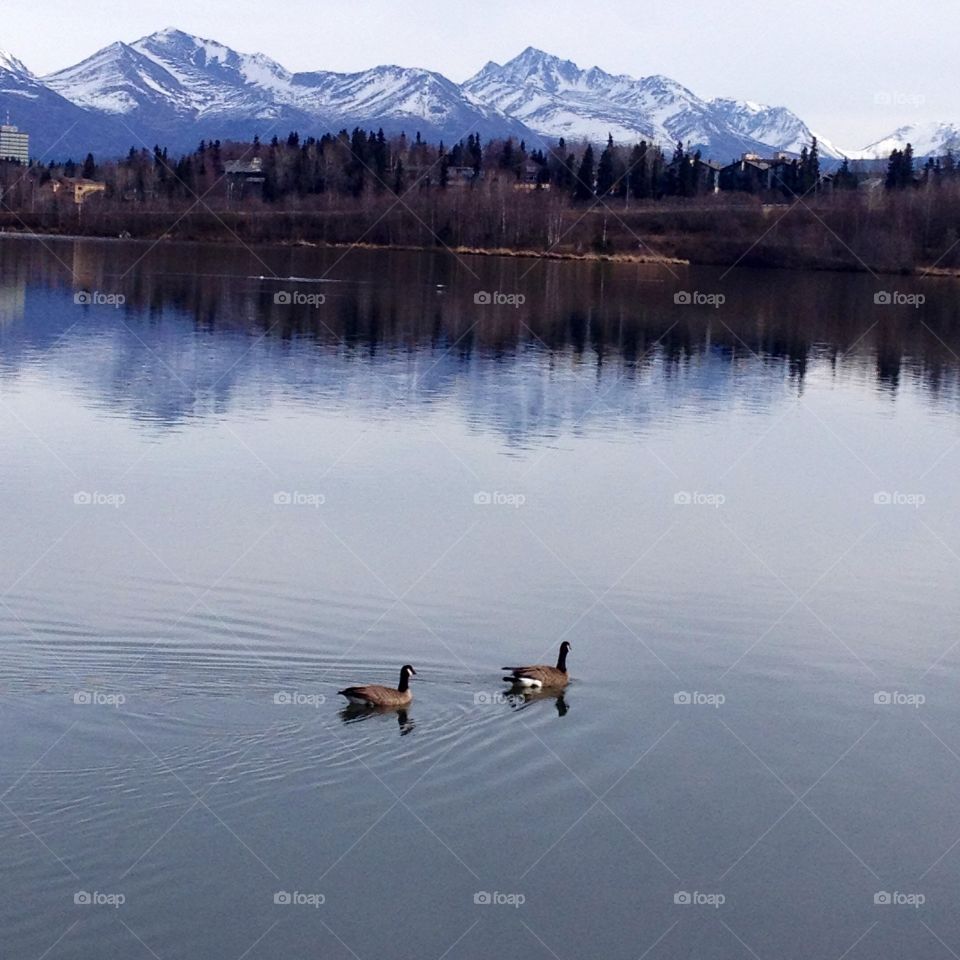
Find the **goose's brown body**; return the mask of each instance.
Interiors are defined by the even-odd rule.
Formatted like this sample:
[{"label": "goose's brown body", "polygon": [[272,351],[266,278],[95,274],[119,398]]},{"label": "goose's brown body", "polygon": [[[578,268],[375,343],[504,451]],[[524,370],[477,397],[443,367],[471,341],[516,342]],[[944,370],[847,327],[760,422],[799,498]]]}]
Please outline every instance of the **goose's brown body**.
[{"label": "goose's brown body", "polygon": [[520,686],[524,686],[540,688],[547,687],[557,688],[565,686],[569,682],[569,677],[566,667],[566,656],[571,648],[569,642],[565,641],[561,644],[557,663],[555,667],[547,665],[535,665],[516,667],[507,667],[501,668],[510,674],[503,679],[507,682]]},{"label": "goose's brown body", "polygon": [[340,695],[345,696],[352,704],[373,707],[400,707],[409,705],[412,700],[412,694],[409,688],[409,677],[417,672],[409,665],[404,665],[401,670],[398,688],[392,688],[380,685],[369,685],[350,687],[338,691]]}]

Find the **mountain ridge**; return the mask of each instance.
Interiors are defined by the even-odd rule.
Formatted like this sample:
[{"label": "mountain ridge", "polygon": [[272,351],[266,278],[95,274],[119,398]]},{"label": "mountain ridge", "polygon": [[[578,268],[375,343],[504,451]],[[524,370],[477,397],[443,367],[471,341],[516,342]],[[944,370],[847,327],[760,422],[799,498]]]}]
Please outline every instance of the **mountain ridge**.
[{"label": "mountain ridge", "polygon": [[[610,73],[596,65],[582,70],[575,62],[530,46],[503,65],[491,60],[461,85],[427,68],[381,65],[349,73],[320,70],[293,72],[263,53],[240,53],[220,42],[168,27],[130,42],[115,41],[79,62],[39,78],[14,56],[0,51],[0,109],[31,134],[31,153],[60,157],[65,151],[121,154],[132,146],[165,145],[175,151],[190,149],[201,139],[245,139],[284,136],[292,129],[314,134],[357,126],[451,141],[478,132],[483,139],[511,136],[542,147],[563,137],[572,142],[635,141],[645,139],[669,148],[678,141],[723,164],[745,153],[798,152],[817,134],[788,108],[732,98],[703,99],[679,82],[661,74],[639,77]],[[868,158],[913,127],[900,129],[860,151],[843,150],[819,135],[820,154],[828,160]],[[960,134],[953,124],[926,125],[944,131],[951,144]],[[936,150],[932,132],[924,145]]]}]

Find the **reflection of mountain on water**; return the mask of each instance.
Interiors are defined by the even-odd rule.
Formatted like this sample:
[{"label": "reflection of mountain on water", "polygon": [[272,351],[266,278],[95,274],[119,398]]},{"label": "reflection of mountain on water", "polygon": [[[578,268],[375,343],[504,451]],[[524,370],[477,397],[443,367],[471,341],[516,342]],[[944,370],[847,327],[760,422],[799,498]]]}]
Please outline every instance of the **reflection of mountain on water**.
[{"label": "reflection of mountain on water", "polygon": [[[374,353],[353,348],[224,332],[199,331],[182,319],[165,317],[139,323],[133,318],[100,314],[80,324],[59,340],[52,329],[39,342],[21,343],[23,362],[45,352],[45,368],[97,402],[119,407],[136,419],[172,425],[191,418],[214,416],[234,407],[261,408],[277,395],[304,399],[321,406],[367,409],[375,415],[404,405],[414,414],[438,403],[451,402],[478,428],[494,427],[516,442],[614,421],[641,424],[668,409],[690,404],[705,413],[730,402],[735,390],[738,402],[766,406],[784,396],[783,372],[776,366],[750,362],[735,370],[730,353],[710,349],[676,365],[656,351],[642,368],[607,365],[597,377],[596,356],[554,352],[537,343],[509,357],[476,350],[466,355],[439,342],[416,350],[383,349]],[[5,365],[15,359],[4,343]]]},{"label": "reflection of mountain on water", "polygon": [[[330,251],[265,250],[254,275],[243,251],[176,245],[151,251],[119,244],[75,244],[55,255],[24,240],[0,245],[0,305],[11,303],[11,319],[0,327],[0,372],[8,377],[37,362],[90,395],[92,401],[121,407],[137,418],[172,425],[192,417],[214,416],[236,405],[258,408],[279,394],[329,406],[344,404],[372,410],[449,402],[480,427],[492,425],[517,442],[613,421],[638,426],[685,406],[705,415],[734,403],[764,408],[800,391],[808,375],[856,376],[894,395],[907,380],[935,401],[957,405],[956,304],[952,285],[930,296],[923,319],[873,305],[871,277],[757,273],[728,286],[724,311],[677,306],[672,296],[679,283],[708,290],[717,273],[702,272],[677,278],[623,265],[505,261],[489,258],[464,262],[423,254],[358,254],[334,263],[335,273],[328,277]],[[281,277],[315,277],[326,300],[320,308],[278,303],[276,293],[296,284]],[[523,309],[493,308],[473,302],[476,289],[524,290]],[[79,288],[124,296],[119,308],[76,304],[73,295]],[[277,276],[263,281],[264,262]]]}]

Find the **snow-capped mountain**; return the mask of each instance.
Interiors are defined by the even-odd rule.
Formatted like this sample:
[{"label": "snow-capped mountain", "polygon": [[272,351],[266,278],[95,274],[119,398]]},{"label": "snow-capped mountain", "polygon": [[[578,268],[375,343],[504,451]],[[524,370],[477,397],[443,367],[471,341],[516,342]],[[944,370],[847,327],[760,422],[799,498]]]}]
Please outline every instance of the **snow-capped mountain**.
[{"label": "snow-capped mountain", "polygon": [[852,159],[886,159],[893,149],[904,149],[908,143],[912,146],[915,157],[942,156],[951,151],[956,155],[960,155],[960,125],[942,122],[929,121],[900,127],[888,136],[869,145],[862,150],[848,152]]},{"label": "snow-capped mountain", "polygon": [[777,149],[793,153],[800,153],[804,146],[809,147],[813,137],[817,137],[819,150],[822,156],[841,158],[845,153],[831,142],[810,129],[801,119],[784,107],[772,107],[750,101],[718,98],[708,102],[712,110],[733,129],[744,136],[764,144],[778,144]]},{"label": "snow-capped mountain", "polygon": [[11,54],[0,50],[0,116],[5,120],[9,114],[11,121],[31,133],[31,154],[40,157],[72,155],[82,157],[88,151],[87,143],[92,142],[119,150],[122,142],[117,139],[118,130],[110,122],[98,124],[96,118],[36,78],[20,60]]},{"label": "snow-capped mountain", "polygon": [[[115,42],[79,63],[39,79],[16,57],[0,52],[0,111],[31,134],[31,152],[44,159],[125,153],[129,147],[162,144],[175,151],[192,148],[201,138],[239,139],[285,137],[292,129],[308,135],[358,126],[455,142],[473,131],[485,138],[511,136],[527,140],[529,146],[552,146],[556,139],[631,142],[646,138],[668,149],[679,140],[718,162],[727,162],[745,152],[800,151],[815,134],[788,108],[730,99],[704,100],[676,81],[659,75],[638,78],[589,69],[531,47],[503,65],[491,62],[462,85],[430,70],[387,65],[349,74],[321,70],[295,73],[265,55],[240,53],[222,44],[169,27],[131,43]],[[823,158],[886,156],[892,148],[912,141],[917,155],[940,152],[960,141],[960,128],[947,123],[904,127],[861,151],[842,151],[818,137]]]},{"label": "snow-capped mountain", "polygon": [[392,130],[419,131],[422,135],[451,141],[463,139],[471,132],[479,132],[483,137],[528,136],[530,132],[523,125],[494,107],[465,98],[459,86],[438,73],[423,69],[387,65],[356,73],[342,74],[323,72],[293,74],[292,81],[295,103],[302,109],[332,118],[333,125],[344,127],[355,125]]},{"label": "snow-capped mountain", "polygon": [[[601,141],[612,135],[615,141],[634,141],[642,137],[666,145],[681,141],[724,163],[745,151],[798,150],[813,137],[806,124],[784,107],[773,108],[731,100],[704,101],[677,82],[660,75],[639,78],[609,74],[597,67],[582,71],[576,64],[531,47],[503,65],[491,62],[462,86],[466,94],[476,101],[491,104],[519,120],[543,137]],[[825,144],[825,156],[838,156],[830,144]]]},{"label": "snow-capped mountain", "polygon": [[510,118],[487,107],[466,101],[457,85],[438,74],[424,69],[383,66],[345,75],[327,71],[292,73],[263,54],[242,54],[214,41],[195,37],[175,29],[165,29],[129,44],[113,43],[81,63],[43,78],[48,86],[81,107],[121,118],[132,138],[151,145],[158,140],[174,148],[192,147],[201,137],[240,138],[284,136],[293,129],[318,133],[358,125],[383,128],[391,133],[419,131],[425,137],[461,138],[474,131],[486,136],[525,135],[530,132]]},{"label": "snow-capped mountain", "polygon": [[190,148],[202,137],[248,139],[254,136],[286,135],[291,129],[311,127],[327,119],[299,111],[275,94],[291,86],[291,73],[262,54],[239,54],[225,46],[170,29],[142,38],[133,44],[113,43],[80,63],[42,79],[53,90],[91,112],[112,117],[125,132],[127,146],[150,146],[159,142],[176,150]]}]

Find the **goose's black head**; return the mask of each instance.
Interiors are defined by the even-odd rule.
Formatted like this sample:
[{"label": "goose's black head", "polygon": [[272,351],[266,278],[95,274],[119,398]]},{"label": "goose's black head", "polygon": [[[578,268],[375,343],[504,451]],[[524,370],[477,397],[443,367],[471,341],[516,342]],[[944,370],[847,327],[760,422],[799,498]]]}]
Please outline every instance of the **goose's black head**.
[{"label": "goose's black head", "polygon": [[408,664],[402,666],[400,673],[400,683],[398,688],[401,692],[406,690],[408,688],[409,678],[414,675],[416,675],[416,672],[412,666]]},{"label": "goose's black head", "polygon": [[566,658],[567,654],[572,648],[571,644],[567,641],[563,641],[560,646],[559,655],[558,657],[557,668],[561,670],[566,670]]}]

